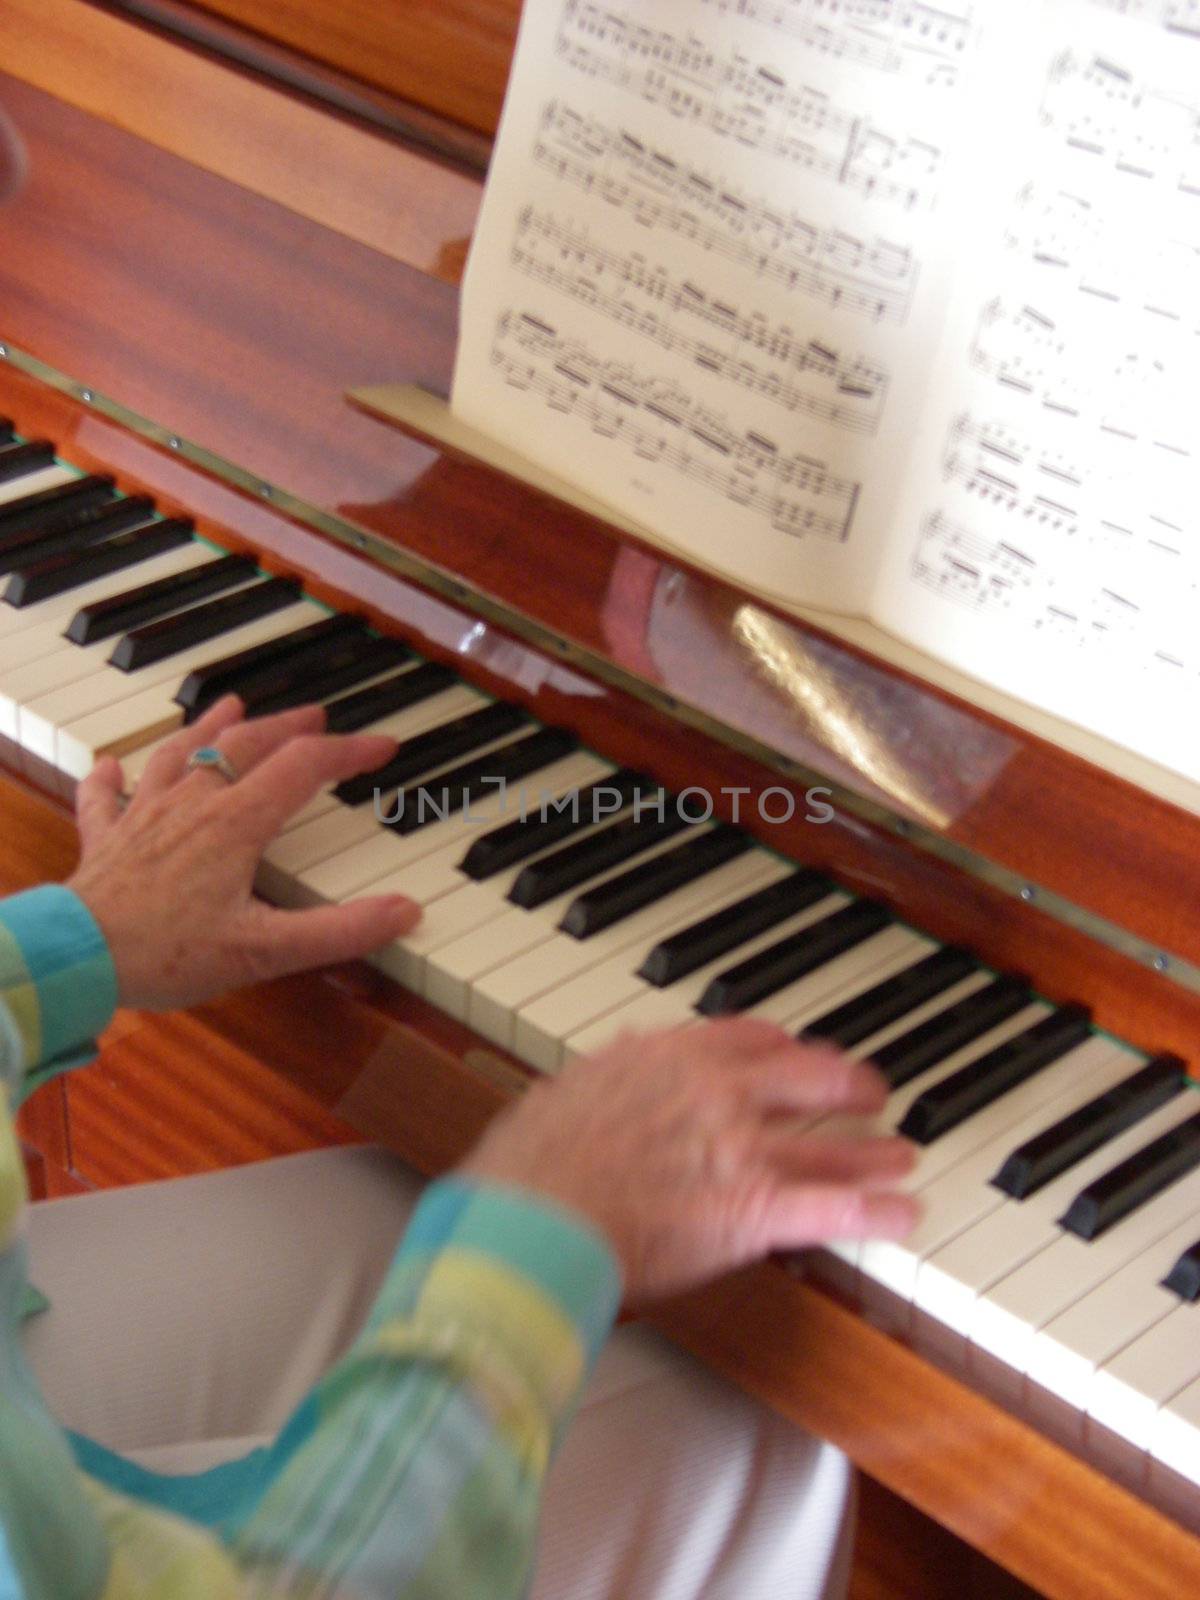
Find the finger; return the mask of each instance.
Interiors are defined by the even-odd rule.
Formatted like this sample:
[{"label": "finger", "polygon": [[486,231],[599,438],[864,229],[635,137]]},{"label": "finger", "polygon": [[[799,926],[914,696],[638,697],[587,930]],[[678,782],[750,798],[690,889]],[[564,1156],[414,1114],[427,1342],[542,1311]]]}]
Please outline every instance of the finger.
[{"label": "finger", "polygon": [[220,738],[219,748],[242,780],[256,767],[293,738],[323,734],[325,724],[325,707],[314,703],[269,716],[248,720],[228,729]]},{"label": "finger", "polygon": [[729,1016],[709,1020],[694,1026],[693,1037],[696,1045],[715,1056],[737,1060],[794,1045],[790,1036],[778,1025],[760,1019],[741,1016]]},{"label": "finger", "polygon": [[878,1187],[896,1183],[913,1171],[917,1157],[916,1147],[904,1138],[854,1139],[768,1134],[760,1147],[762,1157],[783,1181],[825,1184],[859,1184]]},{"label": "finger", "polygon": [[265,847],[290,817],[326,787],[382,765],[396,753],[397,741],[385,735],[355,734],[293,738],[263,761],[230,791],[237,796],[242,820],[260,846]]},{"label": "finger", "polygon": [[421,906],[404,896],[373,896],[338,905],[299,911],[282,911],[262,906],[261,924],[257,932],[256,967],[261,976],[278,976],[312,967],[360,958],[410,932],[421,918]]},{"label": "finger", "polygon": [[789,1041],[788,1048],[755,1061],[743,1087],[750,1104],[767,1111],[841,1112],[867,1114],[880,1111],[886,1103],[890,1087],[877,1069],[837,1050],[815,1046],[801,1046]]},{"label": "finger", "polygon": [[235,694],[221,698],[194,722],[164,742],[149,760],[136,788],[139,796],[151,796],[172,787],[183,775],[188,758],[195,750],[214,743],[228,729],[240,722],[244,714],[243,704]]},{"label": "finger", "polygon": [[82,849],[85,853],[95,845],[120,816],[122,811],[123,776],[119,761],[106,755],[98,760],[89,774],[78,784],[76,796],[76,818]]},{"label": "finger", "polygon": [[876,1239],[899,1240],[909,1235],[921,1216],[920,1203],[912,1196],[886,1190],[876,1191],[851,1185],[800,1183],[783,1188],[767,1211],[764,1221],[765,1242],[760,1243],[761,1250],[792,1249],[839,1240]]}]

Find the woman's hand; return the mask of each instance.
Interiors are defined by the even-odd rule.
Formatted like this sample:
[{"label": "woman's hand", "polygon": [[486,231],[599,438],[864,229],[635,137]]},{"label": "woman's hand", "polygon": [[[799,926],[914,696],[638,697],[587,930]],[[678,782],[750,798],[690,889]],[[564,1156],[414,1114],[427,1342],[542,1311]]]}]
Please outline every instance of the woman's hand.
[{"label": "woman's hand", "polygon": [[[115,963],[121,1005],[162,1011],[201,1003],[231,989],[315,965],[358,957],[412,930],[422,913],[415,903],[402,896],[383,896],[301,911],[281,911],[253,898],[252,883],[261,855],[291,816],[329,785],[380,765],[395,753],[396,741],[377,735],[324,736],[324,711],[317,705],[247,722],[236,697],[228,696],[162,746],[149,761],[132,800],[123,808],[120,763],[103,757],[79,787],[76,807],[83,854],[68,885],[84,900],[104,933]],[[216,744],[240,776],[231,784],[217,770],[186,767],[192,751]]]},{"label": "woman's hand", "polygon": [[540,1082],[495,1121],[459,1169],[464,1177],[507,1184],[541,1195],[582,1215],[606,1237],[623,1271],[628,1299],[637,1302],[680,1291],[777,1249],[794,1249],[835,1239],[904,1237],[919,1215],[916,1201],[892,1187],[912,1168],[916,1149],[905,1139],[875,1136],[868,1125],[859,1136],[798,1132],[802,1120],[826,1113],[876,1113],[885,1103],[888,1088],[878,1071],[828,1046],[800,1046],[778,1027],[756,1020],[732,1018],[647,1034],[624,1033],[593,1057],[575,1060],[554,1080]]}]

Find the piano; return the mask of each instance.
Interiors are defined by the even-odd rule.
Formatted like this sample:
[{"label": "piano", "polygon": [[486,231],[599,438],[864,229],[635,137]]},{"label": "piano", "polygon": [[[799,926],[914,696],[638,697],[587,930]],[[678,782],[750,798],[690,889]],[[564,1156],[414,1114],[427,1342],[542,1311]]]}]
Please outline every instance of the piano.
[{"label": "piano", "polygon": [[[195,1013],[190,1036],[253,1055],[346,1125],[392,1144],[424,1172],[444,1171],[521,1086],[629,1026],[742,1010],[838,1042],[878,1062],[894,1088],[882,1121],[916,1137],[925,1217],[912,1240],[773,1259],[655,1309],[648,1319],[737,1383],[845,1448],[870,1476],[1011,1575],[1054,1600],[1178,1596],[1200,1583],[1200,934],[1195,916],[1200,824],[1185,787],[999,714],[819,627],[797,621],[450,447],[397,431],[345,397],[355,385],[398,379],[447,386],[456,292],[515,23],[516,3],[472,0],[458,35],[435,7],[398,7],[369,51],[373,7],[218,5],[8,0],[0,16],[0,98],[28,141],[32,178],[0,221],[0,854],[48,876],[69,870],[67,811],[75,783],[105,750],[122,756],[132,784],[159,739],[228,687],[259,712],[320,697],[335,728],[381,727],[402,741],[389,769],[314,800],[267,855],[262,892],[295,905],[402,887],[428,907],[418,934],[368,963],[268,985]],[[85,1118],[58,1124],[32,1106],[24,1136],[50,1161],[96,1137]],[[583,797],[583,806],[511,808],[513,794]],[[176,1085],[141,1109],[168,1120]]]}]

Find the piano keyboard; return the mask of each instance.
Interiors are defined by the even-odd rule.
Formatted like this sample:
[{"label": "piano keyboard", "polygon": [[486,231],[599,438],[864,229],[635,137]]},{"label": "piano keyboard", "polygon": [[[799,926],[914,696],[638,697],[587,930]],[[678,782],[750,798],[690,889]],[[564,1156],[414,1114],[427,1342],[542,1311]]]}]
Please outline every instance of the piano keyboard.
[{"label": "piano keyboard", "polygon": [[[266,854],[260,886],[276,902],[300,906],[401,889],[426,907],[418,930],[374,958],[386,972],[540,1071],[552,1073],[626,1029],[698,1022],[702,1015],[736,1012],[772,1020],[796,1035],[827,1038],[880,1067],[893,1091],[876,1126],[909,1134],[921,1147],[910,1185],[924,1200],[923,1221],[905,1243],[833,1244],[840,1284],[934,1348],[1021,1406],[1054,1401],[1060,1425],[1081,1449],[1102,1445],[1127,1479],[1166,1469],[1200,1485],[1200,1099],[1177,1059],[1145,1057],[1092,1027],[1084,1007],[1046,1004],[1021,977],[999,975],[723,823],[689,821],[651,784],[391,641],[197,538],[188,524],[58,463],[49,444],[22,441],[0,422],[0,735],[10,763],[43,780],[52,769],[65,798],[103,752],[122,756],[131,786],[162,738],[229,689],[242,694],[252,715],[320,699],[332,731],[374,729],[399,740],[398,755],[382,769],[314,799]],[[841,1130],[844,1118],[797,1123],[819,1135]],[[418,811],[421,786],[445,812]]]}]

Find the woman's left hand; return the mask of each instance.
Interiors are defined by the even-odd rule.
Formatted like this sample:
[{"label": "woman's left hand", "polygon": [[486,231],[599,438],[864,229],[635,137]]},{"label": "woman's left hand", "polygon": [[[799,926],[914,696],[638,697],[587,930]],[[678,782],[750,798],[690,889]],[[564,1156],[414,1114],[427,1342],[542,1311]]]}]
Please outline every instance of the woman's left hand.
[{"label": "woman's left hand", "polygon": [[[76,807],[83,854],[68,886],[81,896],[104,933],[113,957],[122,1006],[162,1010],[199,1004],[231,989],[309,967],[359,957],[411,931],[421,916],[419,905],[403,896],[378,896],[300,911],[282,911],[254,898],[251,888],[261,855],[291,817],[327,786],[381,765],[395,753],[396,741],[380,735],[324,735],[324,710],[315,705],[247,722],[238,698],[229,695],[161,746],[148,763],[133,798],[123,806],[121,765],[111,757],[102,758],[79,787]],[[188,757],[203,746],[217,746],[238,776],[232,784],[216,768],[188,768]]]}]

